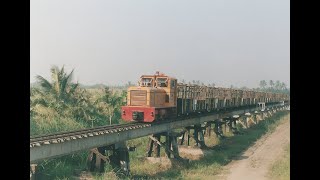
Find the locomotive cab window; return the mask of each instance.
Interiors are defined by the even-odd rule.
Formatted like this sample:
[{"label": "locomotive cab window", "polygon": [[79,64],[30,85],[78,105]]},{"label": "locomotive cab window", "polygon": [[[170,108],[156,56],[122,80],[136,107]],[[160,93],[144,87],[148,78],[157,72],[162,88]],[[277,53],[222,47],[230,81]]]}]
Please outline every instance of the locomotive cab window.
[{"label": "locomotive cab window", "polygon": [[160,87],[167,87],[168,86],[167,82],[167,78],[157,78],[157,86]]},{"label": "locomotive cab window", "polygon": [[142,78],[141,81],[141,86],[151,87],[152,83],[152,79],[150,78]]}]

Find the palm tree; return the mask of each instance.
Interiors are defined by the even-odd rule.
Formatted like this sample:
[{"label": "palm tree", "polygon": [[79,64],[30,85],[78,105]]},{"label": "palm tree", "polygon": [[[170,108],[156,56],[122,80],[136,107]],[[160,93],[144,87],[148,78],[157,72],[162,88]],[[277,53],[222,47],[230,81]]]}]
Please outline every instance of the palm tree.
[{"label": "palm tree", "polygon": [[265,80],[261,80],[259,84],[262,89],[264,90],[267,85],[267,82]]},{"label": "palm tree", "polygon": [[129,80],[125,86],[128,87],[133,86],[132,82],[130,81]]},{"label": "palm tree", "polygon": [[283,88],[281,88],[281,84],[279,80],[277,80],[275,84],[275,88],[278,92],[279,91]]},{"label": "palm tree", "polygon": [[249,88],[245,86],[244,86],[239,89],[243,90],[249,90]]},{"label": "palm tree", "polygon": [[40,75],[36,75],[37,81],[40,85],[40,87],[32,91],[31,100],[30,102],[32,114],[37,114],[41,116],[45,116],[50,118],[57,117],[66,117],[73,118],[77,120],[91,120],[92,114],[92,107],[89,101],[85,91],[78,88],[79,84],[70,82],[72,81],[73,69],[69,74],[65,72],[64,65],[60,70],[57,66],[53,66],[50,70],[51,70],[51,82]]},{"label": "palm tree", "polygon": [[286,90],[287,88],[285,83],[283,81],[280,85],[280,89],[282,90]]},{"label": "palm tree", "polygon": [[52,83],[51,83],[46,79],[43,77],[39,75],[36,76],[36,78],[41,87],[41,88],[45,93],[49,93],[53,95],[57,99],[55,100],[64,101],[68,101],[75,92],[77,88],[80,85],[77,83],[71,83],[72,80],[73,70],[68,75],[64,70],[64,65],[60,70],[57,66],[53,66],[50,70],[51,70]]},{"label": "palm tree", "polygon": [[271,90],[273,90],[274,83],[273,80],[270,80],[269,83]]}]

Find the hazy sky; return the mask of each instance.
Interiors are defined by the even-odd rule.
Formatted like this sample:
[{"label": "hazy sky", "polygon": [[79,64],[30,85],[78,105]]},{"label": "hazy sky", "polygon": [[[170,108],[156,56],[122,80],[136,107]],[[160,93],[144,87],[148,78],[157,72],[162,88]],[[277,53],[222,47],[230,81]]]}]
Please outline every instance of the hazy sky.
[{"label": "hazy sky", "polygon": [[157,70],[182,80],[190,81],[199,80],[205,83],[214,83],[219,86],[241,86],[256,87],[262,79],[283,81],[289,85],[290,75],[290,0],[111,0],[31,0],[30,21],[30,35],[31,69],[30,80],[34,83],[36,74],[50,79],[50,69],[52,65],[65,66],[68,71],[75,69],[74,79],[84,84],[102,83],[107,84],[123,84],[129,81],[136,83],[141,74],[154,74]]}]

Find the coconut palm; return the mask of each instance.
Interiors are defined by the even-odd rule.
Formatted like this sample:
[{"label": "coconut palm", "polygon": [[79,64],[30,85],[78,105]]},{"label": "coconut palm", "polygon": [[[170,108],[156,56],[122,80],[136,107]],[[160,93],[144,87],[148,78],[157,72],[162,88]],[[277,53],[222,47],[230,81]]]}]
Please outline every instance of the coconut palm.
[{"label": "coconut palm", "polygon": [[69,101],[72,96],[75,92],[77,88],[80,85],[77,83],[71,83],[72,80],[73,70],[68,74],[64,71],[64,65],[60,70],[57,66],[53,66],[50,70],[51,70],[51,76],[52,80],[51,84],[47,79],[39,75],[36,76],[36,78],[41,87],[42,91],[47,94],[48,93],[52,94],[55,98],[57,100],[65,102],[65,101]]},{"label": "coconut palm", "polygon": [[275,90],[277,91],[281,91],[281,84],[279,80],[277,80],[275,84]]},{"label": "coconut palm", "polygon": [[[76,90],[78,89],[78,83],[71,83],[73,73],[73,69],[68,75],[64,69],[64,65],[60,70],[57,66],[53,66],[50,70],[51,70],[51,78],[52,76],[51,82],[43,77],[39,75],[36,76],[37,82],[40,85],[40,89],[35,88],[33,89],[31,99],[31,105],[37,113],[50,112],[54,112],[54,114],[65,114],[63,115],[70,114],[74,114],[68,111],[69,107],[73,107],[73,105],[77,103],[78,100],[75,97]],[[51,108],[50,109],[45,108]]]},{"label": "coconut palm", "polygon": [[272,91],[274,86],[274,81],[272,80],[271,81],[270,79],[269,84]]},{"label": "coconut palm", "polygon": [[259,84],[262,89],[264,90],[267,85],[267,82],[265,80],[261,80]]},{"label": "coconut palm", "polygon": [[283,81],[280,85],[280,89],[282,90],[286,90],[287,88],[285,83]]}]

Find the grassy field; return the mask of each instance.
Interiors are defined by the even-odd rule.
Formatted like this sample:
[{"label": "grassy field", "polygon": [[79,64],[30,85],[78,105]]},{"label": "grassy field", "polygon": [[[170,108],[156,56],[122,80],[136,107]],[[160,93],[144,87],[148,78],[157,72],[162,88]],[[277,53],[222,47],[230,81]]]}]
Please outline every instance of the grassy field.
[{"label": "grassy field", "polygon": [[290,178],[290,144],[289,144],[285,147],[285,151],[283,157],[280,158],[280,159],[273,163],[273,164],[269,170],[269,174],[271,178],[271,179],[282,180],[289,180]]},{"label": "grassy field", "polygon": [[[282,123],[284,119],[283,117],[289,114],[289,112],[280,112],[255,126],[243,131],[244,134],[234,136],[229,134],[229,135],[226,139],[220,140],[212,136],[209,144],[213,146],[210,153],[198,160],[192,161],[188,163],[183,163],[173,160],[169,164],[163,163],[151,163],[145,160],[148,138],[145,137],[128,141],[128,145],[134,145],[137,147],[137,151],[130,153],[131,176],[127,179],[210,179],[217,174],[221,173],[223,166],[230,162],[235,157],[247,149],[264,134],[273,132],[279,123]],[[109,178],[114,179],[114,176],[108,176],[107,174],[111,175],[109,171],[101,176],[97,175],[94,177],[97,179]],[[161,150],[161,157],[165,156],[163,148]],[[278,167],[274,168],[278,170]]]}]

